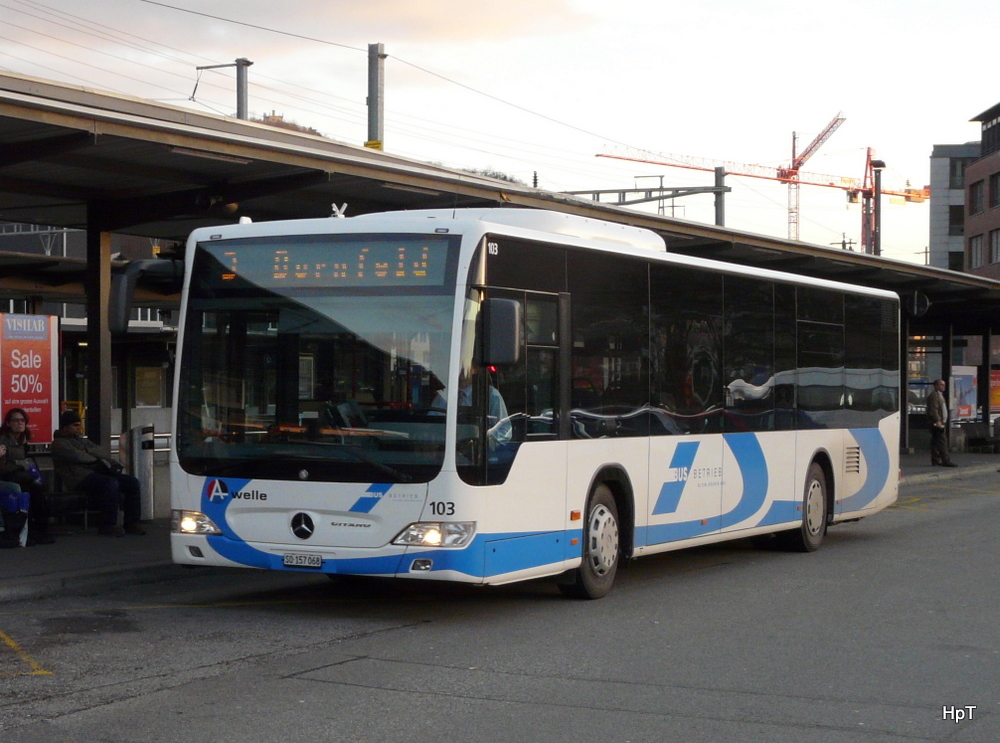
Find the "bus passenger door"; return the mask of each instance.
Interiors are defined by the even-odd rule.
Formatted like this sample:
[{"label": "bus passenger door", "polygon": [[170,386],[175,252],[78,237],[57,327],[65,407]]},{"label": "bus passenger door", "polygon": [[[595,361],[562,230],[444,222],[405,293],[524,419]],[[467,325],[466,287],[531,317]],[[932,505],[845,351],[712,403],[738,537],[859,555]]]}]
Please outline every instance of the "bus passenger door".
[{"label": "bus passenger door", "polygon": [[504,403],[506,421],[490,421],[490,426],[503,432],[502,440],[491,449],[487,466],[488,485],[503,485],[502,494],[495,499],[494,519],[510,532],[529,530],[554,534],[565,530],[566,512],[566,445],[560,438],[564,390],[565,357],[560,346],[560,323],[565,314],[561,295],[491,288],[487,290],[489,297],[517,300],[521,304],[524,327],[522,352],[517,363],[488,370],[492,383]]}]

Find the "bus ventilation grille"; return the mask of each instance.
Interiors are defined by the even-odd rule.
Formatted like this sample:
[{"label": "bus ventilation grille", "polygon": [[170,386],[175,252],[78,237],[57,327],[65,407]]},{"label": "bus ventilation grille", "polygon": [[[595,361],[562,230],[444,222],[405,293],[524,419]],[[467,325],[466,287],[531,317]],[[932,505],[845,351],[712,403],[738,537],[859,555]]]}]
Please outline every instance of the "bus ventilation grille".
[{"label": "bus ventilation grille", "polygon": [[845,471],[848,473],[860,473],[860,464],[861,458],[860,451],[860,447],[847,447],[845,455]]}]

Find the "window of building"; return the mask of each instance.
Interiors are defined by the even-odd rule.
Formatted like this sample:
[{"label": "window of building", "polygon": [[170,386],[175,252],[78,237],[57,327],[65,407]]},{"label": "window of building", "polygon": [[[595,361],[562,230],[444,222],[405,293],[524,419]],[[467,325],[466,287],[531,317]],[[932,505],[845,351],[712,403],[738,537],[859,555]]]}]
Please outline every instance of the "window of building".
[{"label": "window of building", "polygon": [[988,200],[989,208],[994,208],[1000,205],[1000,172],[990,175],[989,180],[989,189]]},{"label": "window of building", "polygon": [[1000,263],[1000,229],[996,229],[989,232],[989,257],[990,263]]},{"label": "window of building", "polygon": [[984,245],[983,235],[977,235],[969,238],[968,242],[969,264],[970,269],[978,268],[984,265],[984,253],[983,249]]},{"label": "window of building", "polygon": [[982,122],[982,134],[981,138],[982,156],[986,156],[1000,150],[1000,119],[994,118],[988,121]]},{"label": "window of building", "polygon": [[984,181],[980,180],[973,183],[969,186],[968,204],[969,214],[977,214],[984,211]]},{"label": "window of building", "polygon": [[949,208],[949,219],[948,234],[952,236],[964,235],[964,219],[965,221],[964,205],[951,205]]},{"label": "window of building", "polygon": [[962,251],[949,251],[948,256],[948,269],[951,270],[960,272],[964,270],[964,255]]},{"label": "window of building", "polygon": [[951,158],[949,161],[949,189],[964,189],[964,176],[966,168],[975,158]]},{"label": "window of building", "polygon": [[136,408],[147,407],[162,407],[164,402],[163,390],[164,372],[163,367],[136,367],[135,372],[135,404]]}]

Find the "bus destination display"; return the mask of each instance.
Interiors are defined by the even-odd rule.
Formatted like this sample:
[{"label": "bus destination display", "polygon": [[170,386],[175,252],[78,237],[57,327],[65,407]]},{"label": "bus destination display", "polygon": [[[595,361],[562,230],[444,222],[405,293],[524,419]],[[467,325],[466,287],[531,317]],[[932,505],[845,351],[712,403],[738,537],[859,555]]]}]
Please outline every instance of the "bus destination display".
[{"label": "bus destination display", "polygon": [[405,236],[364,240],[309,236],[298,240],[286,236],[277,241],[265,238],[229,241],[202,245],[222,266],[220,277],[223,284],[240,279],[265,288],[302,288],[335,287],[354,288],[386,286],[442,286],[447,272],[449,239],[430,236]]}]

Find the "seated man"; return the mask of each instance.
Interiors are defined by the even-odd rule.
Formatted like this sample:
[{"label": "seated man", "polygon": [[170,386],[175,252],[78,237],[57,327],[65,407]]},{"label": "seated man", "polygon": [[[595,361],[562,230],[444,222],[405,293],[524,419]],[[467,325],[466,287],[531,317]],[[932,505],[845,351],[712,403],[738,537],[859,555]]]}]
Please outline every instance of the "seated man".
[{"label": "seated man", "polygon": [[[75,411],[67,410],[60,415],[60,429],[54,433],[51,450],[55,471],[67,488],[84,492],[101,513],[101,523],[97,533],[108,536],[141,535],[146,533],[139,522],[141,513],[140,484],[136,478],[120,473],[121,466],[110,452],[81,435],[81,419]],[[117,525],[119,508],[124,511],[124,530]]]},{"label": "seated man", "polygon": [[[487,382],[487,434],[490,450],[494,449],[500,444],[509,444],[512,439],[512,427],[509,413],[502,395],[489,379],[488,373],[480,375],[479,367],[474,367],[468,376],[464,370],[460,373],[458,398],[459,410],[471,410],[476,404],[475,386],[481,378]],[[429,415],[444,415],[446,411],[447,390],[443,388],[438,390],[430,406]]]}]

